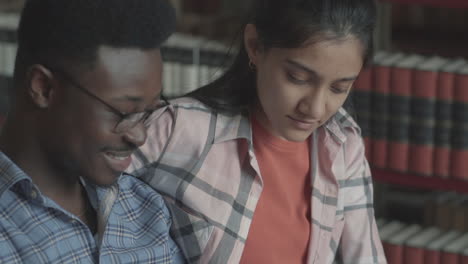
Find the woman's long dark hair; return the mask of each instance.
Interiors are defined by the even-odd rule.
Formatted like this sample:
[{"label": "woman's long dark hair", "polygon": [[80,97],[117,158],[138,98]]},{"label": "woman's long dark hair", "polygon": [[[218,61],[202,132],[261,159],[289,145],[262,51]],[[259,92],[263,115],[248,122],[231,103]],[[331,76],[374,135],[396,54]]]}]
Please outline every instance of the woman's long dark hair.
[{"label": "woman's long dark hair", "polygon": [[[365,48],[364,61],[368,59],[372,53],[373,31],[376,18],[376,8],[374,0],[255,0],[250,14],[242,29],[248,24],[255,24],[260,42],[264,50],[271,48],[299,48],[307,41],[316,41],[337,40],[345,38],[351,35],[360,40]],[[239,51],[232,64],[221,77],[206,85],[188,94],[218,111],[234,113],[247,112],[252,105],[256,102],[257,96],[255,85],[256,79],[255,71],[249,68],[249,57],[244,46],[243,29],[242,31],[239,46]]]}]

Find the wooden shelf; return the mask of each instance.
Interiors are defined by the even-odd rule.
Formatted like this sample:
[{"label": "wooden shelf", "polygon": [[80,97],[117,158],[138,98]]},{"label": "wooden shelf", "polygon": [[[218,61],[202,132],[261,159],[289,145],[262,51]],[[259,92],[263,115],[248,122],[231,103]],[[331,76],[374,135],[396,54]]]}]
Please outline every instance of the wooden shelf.
[{"label": "wooden shelf", "polygon": [[468,8],[468,1],[466,0],[380,0],[384,2],[401,3],[408,4],[425,5],[437,7],[456,8]]},{"label": "wooden shelf", "polygon": [[461,32],[451,32],[446,30],[445,32],[441,30],[412,30],[399,28],[395,28],[392,33],[392,47],[396,50],[403,51],[409,53],[416,53],[429,56],[433,55],[437,55],[451,58],[460,57],[468,58],[468,36]]},{"label": "wooden shelf", "polygon": [[372,174],[373,178],[376,183],[384,183],[409,187],[420,189],[434,190],[447,191],[454,191],[460,193],[468,193],[468,181],[459,180],[455,179],[448,179],[433,177],[428,177],[406,173],[395,172],[390,170],[384,169],[372,168]]}]

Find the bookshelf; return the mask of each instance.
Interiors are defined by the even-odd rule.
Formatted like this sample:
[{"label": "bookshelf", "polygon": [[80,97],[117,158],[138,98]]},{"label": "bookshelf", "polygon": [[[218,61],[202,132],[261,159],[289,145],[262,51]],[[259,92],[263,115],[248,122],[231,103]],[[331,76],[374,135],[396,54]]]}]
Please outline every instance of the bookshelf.
[{"label": "bookshelf", "polygon": [[468,26],[466,19],[468,15],[468,1],[464,0],[379,0],[380,14],[377,35],[377,48],[381,47],[386,50],[396,50],[430,55],[435,54],[447,57],[456,57],[460,56],[468,58],[468,36],[465,31]]},{"label": "bookshelf", "polygon": [[[463,57],[468,59],[468,36],[466,36],[467,22],[461,21],[455,16],[465,17],[468,12],[468,0],[380,0],[379,5],[382,10],[379,23],[383,26],[378,28],[381,32],[379,37],[383,39],[384,45],[382,45],[384,50],[392,50],[403,51],[409,54],[414,53],[423,54],[428,56],[437,55],[449,58]],[[431,191],[452,191],[462,194],[468,194],[468,181],[450,178],[443,178],[432,176],[423,176],[418,174],[402,172],[382,168],[372,167],[373,180],[378,184],[380,183]]]},{"label": "bookshelf", "polygon": [[371,168],[373,178],[376,182],[414,188],[427,190],[442,191],[452,191],[464,194],[468,194],[468,182],[462,180],[438,178],[433,176],[423,176],[410,173],[405,173],[394,171],[387,169],[374,168]]},{"label": "bookshelf", "polygon": [[380,0],[383,2],[397,3],[408,4],[412,4],[425,5],[437,7],[458,8],[468,8],[468,1],[464,0]]}]

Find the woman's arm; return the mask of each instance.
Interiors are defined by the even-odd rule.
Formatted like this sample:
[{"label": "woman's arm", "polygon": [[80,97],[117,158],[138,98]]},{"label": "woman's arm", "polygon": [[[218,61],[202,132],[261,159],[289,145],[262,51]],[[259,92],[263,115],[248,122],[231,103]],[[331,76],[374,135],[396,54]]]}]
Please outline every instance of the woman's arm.
[{"label": "woman's arm", "polygon": [[342,189],[344,190],[344,227],[340,245],[343,263],[387,263],[385,258],[374,215],[373,192],[373,185],[369,165],[365,157],[364,146],[362,139],[357,133],[353,133],[352,137],[348,138],[346,145],[346,157],[348,177],[343,183]]}]

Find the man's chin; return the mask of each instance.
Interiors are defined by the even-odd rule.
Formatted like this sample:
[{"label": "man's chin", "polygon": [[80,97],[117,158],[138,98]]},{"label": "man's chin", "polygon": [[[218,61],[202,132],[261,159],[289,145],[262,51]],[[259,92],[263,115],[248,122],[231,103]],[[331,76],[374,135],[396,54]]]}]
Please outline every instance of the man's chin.
[{"label": "man's chin", "polygon": [[107,174],[102,173],[99,175],[96,176],[102,176],[107,175],[104,177],[98,177],[100,178],[92,177],[86,177],[86,180],[93,184],[94,185],[105,188],[105,187],[109,187],[113,185],[117,182],[119,178],[122,173],[120,172],[114,172],[110,173],[105,173]]}]

